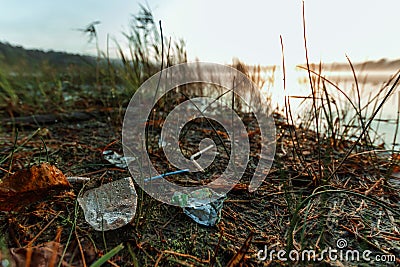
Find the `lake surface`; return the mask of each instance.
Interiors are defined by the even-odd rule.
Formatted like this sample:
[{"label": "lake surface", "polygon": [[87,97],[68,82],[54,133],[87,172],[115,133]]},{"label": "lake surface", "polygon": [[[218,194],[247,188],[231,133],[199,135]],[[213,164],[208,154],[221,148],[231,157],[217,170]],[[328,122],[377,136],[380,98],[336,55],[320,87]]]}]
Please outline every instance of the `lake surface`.
[{"label": "lake surface", "polygon": [[[345,120],[350,120],[356,114],[349,101],[335,86],[342,90],[356,106],[361,106],[363,116],[367,122],[382,101],[384,97],[393,85],[394,81],[398,74],[395,69],[377,69],[369,71],[363,70],[356,71],[360,98],[358,97],[357,88],[352,71],[322,71],[319,75],[329,80],[322,83],[323,79],[318,79],[318,75],[312,75],[313,83],[313,87],[316,89],[325,87],[330,96],[337,104],[338,110],[343,110],[341,114],[346,114]],[[285,95],[288,97],[294,117],[300,116],[302,117],[307,116],[312,105],[311,94],[311,88],[307,71],[300,69],[291,69],[286,72],[286,90],[284,90],[283,81],[283,76],[278,67],[275,71],[271,70],[264,70],[262,75],[267,81],[262,88],[262,91],[267,93],[271,99],[272,105],[277,106],[281,109],[284,107],[285,99]],[[397,85],[384,105],[371,124],[372,129],[377,132],[370,136],[375,139],[376,144],[385,143],[386,147],[390,149],[393,142],[397,124],[396,121],[398,115],[400,99],[399,87]],[[400,134],[397,133],[396,143],[400,143]],[[399,144],[395,148],[400,149]]]}]

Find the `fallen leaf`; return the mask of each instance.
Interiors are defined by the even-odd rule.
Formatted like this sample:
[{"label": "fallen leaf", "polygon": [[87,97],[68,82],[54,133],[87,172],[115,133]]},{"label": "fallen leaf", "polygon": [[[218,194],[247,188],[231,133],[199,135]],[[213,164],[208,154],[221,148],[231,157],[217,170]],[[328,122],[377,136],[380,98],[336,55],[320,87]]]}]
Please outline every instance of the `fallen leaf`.
[{"label": "fallen leaf", "polygon": [[47,163],[43,163],[40,165],[31,167],[30,169],[17,171],[16,173],[1,180],[0,181],[0,210],[5,211],[17,210],[26,205],[47,197],[52,191],[59,189],[70,188],[71,186],[67,179],[61,171],[55,167]]},{"label": "fallen leaf", "polygon": [[[5,250],[3,255],[0,250],[0,267],[2,262],[7,262],[10,267],[26,266],[35,267],[39,267],[58,266],[62,257],[64,245],[54,241],[50,241],[33,247],[21,248],[13,248]],[[80,257],[75,254],[78,247],[73,241],[69,247],[70,247],[66,252],[60,266],[67,266],[71,267],[84,266],[84,262],[91,264],[95,260],[96,256],[95,250],[91,242],[85,240],[81,240],[82,245],[84,248]],[[82,256],[85,258],[83,262]]]},{"label": "fallen leaf", "polygon": [[[59,243],[53,242],[49,242],[37,247],[23,248],[14,248],[10,249],[11,259],[15,261],[16,266],[24,266],[28,265],[29,266],[42,267],[49,266],[52,261],[54,267],[54,263],[59,261],[60,256],[62,252],[62,248]],[[54,255],[56,255],[56,259],[53,260]]]}]

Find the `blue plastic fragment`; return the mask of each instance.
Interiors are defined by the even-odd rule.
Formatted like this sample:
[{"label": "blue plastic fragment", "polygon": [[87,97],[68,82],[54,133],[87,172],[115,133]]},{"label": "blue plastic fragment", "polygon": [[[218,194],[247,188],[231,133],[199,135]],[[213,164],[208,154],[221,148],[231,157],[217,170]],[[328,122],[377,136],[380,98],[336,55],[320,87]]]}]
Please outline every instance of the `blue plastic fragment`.
[{"label": "blue plastic fragment", "polygon": [[178,174],[189,172],[189,169],[182,169],[184,170],[180,170],[172,172],[166,173],[152,177],[144,179],[144,182],[147,182],[162,178],[168,176]]}]

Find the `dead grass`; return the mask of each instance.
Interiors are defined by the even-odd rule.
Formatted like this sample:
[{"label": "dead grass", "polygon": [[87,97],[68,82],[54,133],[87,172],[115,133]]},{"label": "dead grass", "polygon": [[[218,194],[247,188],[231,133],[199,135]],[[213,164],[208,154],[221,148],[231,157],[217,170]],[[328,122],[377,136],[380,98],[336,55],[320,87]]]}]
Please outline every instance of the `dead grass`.
[{"label": "dead grass", "polygon": [[[249,193],[247,188],[258,161],[261,140],[257,123],[251,113],[241,112],[239,102],[235,107],[246,126],[251,146],[250,159],[241,181],[228,195],[223,207],[221,221],[214,227],[201,227],[184,214],[181,209],[158,202],[137,187],[139,204],[135,218],[129,225],[113,231],[97,232],[90,228],[76,202],[76,198],[84,186],[75,183],[74,188],[25,207],[17,212],[0,212],[0,248],[3,254],[10,254],[9,248],[22,248],[27,253],[50,241],[58,243],[62,253],[58,254],[68,264],[76,266],[89,265],[115,248],[125,248],[106,261],[110,266],[222,266],[240,264],[246,266],[291,265],[295,263],[301,265],[314,264],[317,258],[322,257],[320,265],[384,265],[377,261],[361,262],[328,259],[323,251],[328,247],[336,249],[338,240],[346,240],[348,249],[361,251],[372,250],[371,259],[378,255],[393,255],[397,257],[392,265],[400,264],[400,196],[397,182],[400,156],[394,149],[386,150],[372,142],[370,125],[383,102],[369,102],[370,108],[374,107],[371,117],[365,118],[361,112],[367,108],[360,106],[359,87],[355,87],[358,98],[354,99],[326,79],[320,71],[307,68],[312,91],[305,101],[312,108],[311,117],[304,117],[300,125],[295,125],[290,107],[290,98],[286,99],[286,115],[274,113],[277,132],[277,151],[273,165],[266,179],[257,191]],[[42,161],[53,163],[68,176],[87,176],[93,178],[83,189],[92,188],[130,175],[128,171],[108,164],[103,158],[102,151],[106,148],[121,152],[121,127],[122,109],[110,109],[92,119],[76,122],[40,123],[41,129],[37,130],[37,124],[2,124],[0,131],[0,176]],[[162,61],[167,65],[175,63],[169,60],[170,48],[163,50],[159,42],[154,43],[134,31],[127,35],[132,44],[129,56],[121,50],[122,70],[125,91],[120,94],[118,101],[131,94],[133,89],[155,71],[156,64],[146,60],[156,55],[155,63]],[[173,109],[184,97],[175,95],[162,102],[164,108],[156,112],[149,122],[152,128],[148,137],[152,162],[160,171],[168,171],[169,165],[157,143],[166,111]],[[196,120],[190,127],[188,137],[182,141],[193,154],[196,150],[198,141],[206,137],[216,140],[227,139],[225,130],[202,120]],[[266,248],[270,251],[315,250],[315,256],[308,261],[281,261],[276,256],[260,261],[256,253]],[[224,169],[228,159],[222,156],[203,174],[185,174],[175,178],[175,182],[197,184],[207,182]],[[343,93],[354,115],[350,121],[344,121],[331,90]],[[148,36],[158,36],[156,24],[147,9],[136,18],[144,26]],[[110,75],[107,84],[116,90],[117,82]],[[186,58],[178,43],[175,47],[183,62]],[[10,91],[1,97],[14,101],[15,95]],[[108,106],[106,102],[86,103],[90,106]],[[258,73],[252,76],[255,82],[263,84]],[[219,143],[220,156],[228,148]],[[397,82],[393,80],[388,86],[394,90]],[[391,94],[382,90],[379,94],[384,97]],[[109,64],[109,73],[116,73]],[[152,52],[146,49],[154,44]]]},{"label": "dead grass", "polygon": [[[138,266],[211,266],[225,266],[239,251],[251,233],[252,237],[242,259],[247,266],[258,266],[263,263],[256,259],[257,252],[267,246],[268,250],[293,249],[315,249],[318,256],[323,248],[329,246],[336,248],[335,241],[342,237],[347,240],[349,248],[364,250],[368,249],[377,254],[398,255],[399,249],[399,189],[391,186],[389,180],[381,179],[394,167],[387,154],[378,154],[377,163],[380,167],[379,174],[369,162],[369,153],[353,152],[334,177],[325,184],[316,184],[315,176],[307,173],[306,168],[317,168],[318,162],[317,157],[315,132],[287,124],[282,116],[276,115],[275,119],[280,138],[277,147],[283,147],[285,151],[279,151],[272,168],[264,183],[255,193],[249,193],[246,189],[257,159],[257,135],[253,135],[251,160],[241,183],[230,192],[224,204],[221,222],[215,227],[208,228],[199,226],[184,214],[181,209],[158,202],[138,189],[140,207],[132,223],[120,229],[102,233],[92,230],[85,221],[82,212],[74,204],[81,188],[78,184],[71,191],[63,192],[42,202],[30,205],[18,212],[0,213],[1,229],[7,247],[24,247],[29,244],[35,246],[56,238],[57,230],[61,228],[60,243],[68,249],[65,257],[82,262],[82,254],[87,264],[105,254],[108,250],[123,242],[126,248],[110,260],[116,265],[127,266],[137,262]],[[92,187],[130,175],[127,171],[110,166],[103,160],[101,150],[119,137],[119,129],[110,127],[106,117],[99,120],[92,120],[74,125],[61,123],[47,126],[49,134],[44,137],[51,163],[55,163],[67,176],[89,176],[94,179],[86,188]],[[37,137],[31,139],[23,148],[15,153],[12,171],[37,161],[40,156],[39,148],[42,144]],[[337,162],[346,155],[346,151],[354,144],[350,141],[343,142],[338,148],[333,148],[330,141],[320,142],[322,162]],[[213,131],[205,123],[192,128],[195,137],[200,139]],[[6,141],[1,156],[7,155],[14,140],[3,137]],[[18,143],[22,143],[34,131],[26,129],[19,135]],[[302,146],[303,159],[299,159],[295,147],[300,142]],[[120,144],[114,143],[108,149],[121,150]],[[275,258],[272,262],[267,261],[263,264],[284,264]],[[244,119],[248,125],[253,125],[251,116]],[[5,161],[0,167],[6,170],[10,161]],[[156,165],[163,169],[165,165],[156,161]],[[303,139],[297,141],[294,132]]]}]

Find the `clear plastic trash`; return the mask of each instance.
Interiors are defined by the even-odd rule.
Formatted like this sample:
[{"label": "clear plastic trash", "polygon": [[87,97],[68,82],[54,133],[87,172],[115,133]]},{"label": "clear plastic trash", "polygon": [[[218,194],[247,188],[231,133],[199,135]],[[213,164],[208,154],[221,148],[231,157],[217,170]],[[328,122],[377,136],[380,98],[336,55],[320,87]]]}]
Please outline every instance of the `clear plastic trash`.
[{"label": "clear plastic trash", "polygon": [[119,154],[114,151],[110,150],[104,150],[103,153],[104,159],[108,161],[111,164],[115,165],[116,167],[125,169],[128,168],[129,163],[135,160],[135,158],[133,157],[124,157],[124,156]]},{"label": "clear plastic trash", "polygon": [[92,189],[85,192],[82,197],[78,197],[78,202],[84,212],[85,219],[96,231],[105,231],[117,229],[129,223],[134,218],[137,205],[137,194],[132,180],[129,176],[122,179],[109,183],[103,185],[97,188]]},{"label": "clear plastic trash", "polygon": [[172,203],[173,203],[182,207],[185,214],[198,223],[202,225],[209,226],[213,226],[218,223],[221,217],[221,212],[223,205],[223,203],[227,196],[219,194],[208,188],[201,188],[203,189],[196,190],[189,194],[185,194],[180,192],[175,192],[172,198]]}]

